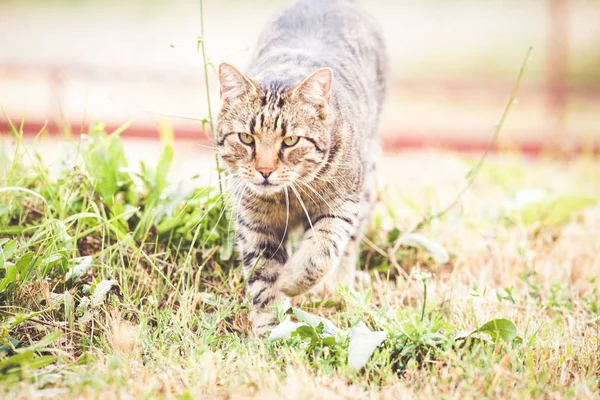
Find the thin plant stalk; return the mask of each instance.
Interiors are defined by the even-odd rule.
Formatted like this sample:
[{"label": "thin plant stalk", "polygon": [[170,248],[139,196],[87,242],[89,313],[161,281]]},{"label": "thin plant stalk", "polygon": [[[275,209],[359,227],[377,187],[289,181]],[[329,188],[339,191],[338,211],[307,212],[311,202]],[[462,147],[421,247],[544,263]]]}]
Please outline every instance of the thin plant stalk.
[{"label": "thin plant stalk", "polygon": [[422,279],[424,293],[423,294],[423,303],[422,307],[420,320],[423,321],[424,319],[426,307],[427,299],[427,283],[426,285],[427,279]]},{"label": "thin plant stalk", "polygon": [[[205,83],[206,96],[210,129],[212,142],[214,149],[214,154],[218,176],[218,182],[220,194],[222,197],[223,193],[220,164],[216,150],[216,140],[213,119],[210,95],[210,89],[208,77],[208,63],[205,50],[204,23],[203,4],[203,0],[200,0],[200,36],[197,42],[197,51],[201,53],[203,64]],[[222,202],[223,207],[225,207],[224,202]]]},{"label": "thin plant stalk", "polygon": [[508,102],[503,111],[498,124],[494,128],[494,132],[479,160],[469,171],[466,176],[467,181],[465,185],[450,203],[440,211],[434,214],[427,213],[418,220],[407,230],[400,235],[388,253],[388,257],[394,257],[397,251],[407,236],[420,228],[425,224],[435,219],[439,219],[457,205],[464,194],[471,186],[481,168],[482,165],[489,152],[496,142],[505,121],[514,102],[527,64],[533,47],[529,47],[527,50],[519,71]]}]

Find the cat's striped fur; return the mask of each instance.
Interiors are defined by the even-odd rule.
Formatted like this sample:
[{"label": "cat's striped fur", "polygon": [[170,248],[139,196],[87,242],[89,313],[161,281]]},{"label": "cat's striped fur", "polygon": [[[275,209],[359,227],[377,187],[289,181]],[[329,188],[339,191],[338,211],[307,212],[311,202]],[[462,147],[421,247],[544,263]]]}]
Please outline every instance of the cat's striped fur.
[{"label": "cat's striped fur", "polygon": [[[218,154],[230,170],[237,213],[238,244],[242,254],[248,290],[255,308],[252,316],[254,330],[258,333],[270,328],[274,320],[270,306],[285,298],[299,295],[322,285],[352,284],[361,232],[370,214],[375,198],[375,163],[379,147],[377,137],[379,115],[386,90],[386,59],[384,43],[377,23],[350,0],[300,0],[289,6],[264,29],[245,74],[225,62],[219,68],[222,104],[216,126]],[[302,237],[298,247],[293,253],[288,239],[294,230],[301,230]]]}]

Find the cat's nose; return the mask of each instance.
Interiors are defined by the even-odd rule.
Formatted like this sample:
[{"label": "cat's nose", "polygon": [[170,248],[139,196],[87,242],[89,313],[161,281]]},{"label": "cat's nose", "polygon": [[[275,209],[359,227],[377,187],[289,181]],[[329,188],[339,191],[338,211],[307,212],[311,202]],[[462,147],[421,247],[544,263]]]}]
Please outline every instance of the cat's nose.
[{"label": "cat's nose", "polygon": [[266,167],[262,168],[259,168],[257,169],[260,174],[266,179],[274,172],[274,168],[271,168]]}]

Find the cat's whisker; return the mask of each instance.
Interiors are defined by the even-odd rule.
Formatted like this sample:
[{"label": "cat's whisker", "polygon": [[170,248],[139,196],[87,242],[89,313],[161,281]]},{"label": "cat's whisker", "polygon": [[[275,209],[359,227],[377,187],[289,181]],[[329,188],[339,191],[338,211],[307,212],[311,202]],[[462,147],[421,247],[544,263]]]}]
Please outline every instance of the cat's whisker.
[{"label": "cat's whisker", "polygon": [[221,173],[226,175],[227,174],[235,167],[231,167],[229,168],[228,168],[224,170],[221,171]]},{"label": "cat's whisker", "polygon": [[334,180],[335,179],[325,179],[325,178],[321,176],[317,176],[319,175],[319,172],[315,172],[314,174],[309,175],[309,179],[317,181],[324,182],[327,184],[333,184]]},{"label": "cat's whisker", "polygon": [[318,236],[317,236],[309,214],[307,209],[300,195],[296,189],[293,183],[290,183],[290,187],[295,194],[298,199],[301,206],[307,218],[312,231],[315,239],[318,243]]},{"label": "cat's whisker", "polygon": [[196,146],[204,148],[213,150],[216,149],[217,149],[217,147],[205,145],[198,143],[196,143]]},{"label": "cat's whisker", "polygon": [[[323,202],[331,213],[336,214],[344,214],[343,210],[338,206],[339,207],[333,207],[326,202],[323,198],[321,198]],[[302,192],[307,194],[315,204],[320,204],[316,202],[312,196],[300,187],[297,188],[303,191]],[[305,182],[300,182],[303,184],[306,186]],[[319,195],[315,190],[315,194]],[[309,187],[309,189],[313,189],[311,188]]]},{"label": "cat's whisker", "polygon": [[312,197],[312,196],[309,192],[305,191],[302,187],[298,186],[297,189],[301,191],[303,193],[307,195],[308,197],[312,202],[314,204],[317,206],[320,204]]},{"label": "cat's whisker", "polygon": [[[211,189],[211,188],[207,186],[201,190],[190,199],[187,203],[179,212],[177,216],[177,218],[182,214],[184,213],[186,209],[192,201],[196,199],[200,196],[206,192]],[[199,225],[203,218],[206,213],[205,213],[197,223]],[[218,201],[221,197],[222,195],[216,200]]]},{"label": "cat's whisker", "polygon": [[[225,213],[229,204],[231,200],[232,196],[228,197],[230,198],[225,198],[225,203],[222,208],[221,212],[213,228],[210,232],[209,238],[208,238],[203,242],[202,246],[206,245],[206,244],[210,239],[210,235],[214,234],[218,226],[221,219]],[[235,188],[230,191],[233,193],[239,189],[242,184],[243,183],[239,183]],[[206,212],[201,219],[203,219],[205,215],[206,216],[209,210]],[[220,198],[224,196],[222,195],[221,194]]]},{"label": "cat's whisker", "polygon": [[298,178],[296,181],[300,183],[306,187],[318,196],[327,206],[332,212],[334,211],[334,207],[333,207],[327,202],[323,196],[307,183],[303,181],[304,180]]},{"label": "cat's whisker", "polygon": [[287,184],[285,187],[284,185],[284,190],[286,202],[286,221],[285,228],[280,242],[275,252],[275,254],[278,252],[282,245],[286,237],[288,228],[289,220],[289,197],[287,188]]}]

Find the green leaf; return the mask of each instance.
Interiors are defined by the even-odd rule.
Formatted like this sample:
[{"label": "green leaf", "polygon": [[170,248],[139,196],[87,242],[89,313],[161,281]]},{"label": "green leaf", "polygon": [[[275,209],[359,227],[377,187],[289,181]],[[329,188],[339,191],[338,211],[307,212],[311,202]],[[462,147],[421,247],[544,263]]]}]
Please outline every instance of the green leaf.
[{"label": "green leaf", "polygon": [[[319,335],[315,328],[309,325],[300,325],[293,333],[293,335],[299,336],[302,340],[306,339],[310,339],[312,344],[317,344],[322,339]],[[333,338],[328,338],[333,340]]]},{"label": "green leaf", "polygon": [[15,282],[16,281],[17,273],[17,267],[13,265],[7,265],[6,268],[6,274],[2,280],[0,282],[0,293],[2,293],[7,289],[10,284]]},{"label": "green leaf", "polygon": [[38,357],[32,360],[27,364],[27,368],[32,369],[39,369],[44,367],[53,363],[57,360],[57,357],[52,355],[48,355],[44,356]]},{"label": "green leaf", "polygon": [[165,188],[167,184],[167,180],[169,171],[173,160],[174,152],[173,146],[170,144],[164,147],[160,158],[156,168],[156,173],[155,177],[156,183],[156,189],[158,193],[161,193]]},{"label": "green leaf", "polygon": [[19,340],[16,339],[12,337],[9,336],[4,338],[0,338],[4,343],[8,342],[11,344],[7,344],[0,346],[0,359],[4,358],[4,356],[10,353],[15,348],[20,344]]},{"label": "green leaf", "polygon": [[46,347],[57,339],[61,336],[62,336],[62,332],[58,331],[54,331],[45,336],[41,339],[32,345],[30,348],[35,349],[39,349],[44,348]]},{"label": "green leaf", "polygon": [[157,212],[155,208],[148,208],[143,212],[135,231],[134,238],[138,241],[142,241],[147,236],[154,225],[156,214]]},{"label": "green leaf", "polygon": [[85,274],[91,269],[93,257],[89,256],[85,256],[76,259],[75,262],[76,264],[69,270],[65,276],[66,281],[78,279]]},{"label": "green leaf", "polygon": [[[16,240],[11,240],[7,242],[6,243],[0,251],[1,252],[3,253],[5,261],[10,259],[14,253],[16,249],[17,244]],[[1,268],[2,264],[0,264]]]},{"label": "green leaf", "polygon": [[125,189],[131,186],[132,180],[127,168],[128,163],[120,140],[118,135],[130,125],[126,124],[108,136],[101,125],[96,124],[92,128],[90,134],[86,138],[88,145],[87,149],[83,153],[83,158],[85,166],[85,170],[94,183],[96,190],[107,204],[112,205],[114,196],[118,193],[121,188]]},{"label": "green leaf", "polygon": [[271,331],[269,337],[269,341],[273,341],[281,339],[289,336],[293,334],[299,327],[303,326],[307,326],[307,324],[303,322],[294,322],[290,320],[289,315],[276,327]]},{"label": "green leaf", "polygon": [[349,346],[348,351],[348,364],[351,369],[360,369],[364,366],[375,350],[386,338],[388,334],[384,331],[379,331],[373,332],[361,321],[357,326],[351,329]]},{"label": "green leaf", "polygon": [[517,337],[517,329],[514,323],[506,319],[500,318],[502,319],[497,319],[491,320],[487,322],[472,332],[475,333],[481,333],[488,334],[494,341],[498,341],[498,338],[502,338],[504,341],[509,342]]},{"label": "green leaf", "polygon": [[424,249],[429,252],[434,260],[439,263],[442,264],[449,262],[450,258],[449,254],[445,248],[440,244],[434,241],[429,239],[422,235],[413,233],[414,234],[409,234],[402,240],[402,244],[406,246],[415,247],[420,247]]},{"label": "green leaf", "polygon": [[29,362],[33,359],[34,355],[34,350],[29,349],[21,353],[18,353],[1,361],[0,362],[0,379],[2,379],[2,375],[7,374],[9,370],[16,368],[21,368],[24,364]]},{"label": "green leaf", "polygon": [[85,323],[91,320],[92,319],[92,315],[89,309],[90,304],[90,300],[89,297],[83,297],[80,301],[79,305],[77,306],[76,311],[80,316],[78,319],[79,324],[80,323]]},{"label": "green leaf", "polygon": [[19,259],[16,264],[16,268],[19,275],[19,280],[23,281],[29,276],[38,260],[33,252],[28,252]]},{"label": "green leaf", "polygon": [[554,226],[569,221],[575,213],[586,207],[596,204],[597,200],[595,198],[575,195],[564,195],[557,197],[547,197],[539,201],[527,204],[523,208],[521,212],[521,217],[524,224],[528,226],[534,223],[538,222],[545,226]]},{"label": "green leaf", "polygon": [[106,296],[110,290],[117,282],[114,280],[103,280],[97,284],[92,294],[91,301],[91,306],[94,308],[99,306],[103,304]]},{"label": "green leaf", "polygon": [[330,321],[324,318],[308,313],[297,308],[293,307],[292,311],[296,317],[300,322],[304,322],[309,325],[316,330],[322,324],[322,329],[321,337],[324,338],[330,337],[334,338],[336,342],[340,342],[342,337],[346,337],[348,333],[338,328]]},{"label": "green leaf", "polygon": [[130,120],[128,121],[119,127],[109,135],[110,140],[111,139],[117,137],[131,126],[135,121],[134,120]]},{"label": "green leaf", "polygon": [[73,297],[69,291],[65,291],[64,294],[64,300],[65,316],[67,320],[70,329],[74,329],[75,311],[75,301]]}]

